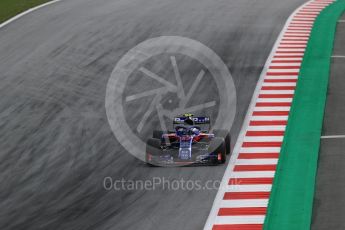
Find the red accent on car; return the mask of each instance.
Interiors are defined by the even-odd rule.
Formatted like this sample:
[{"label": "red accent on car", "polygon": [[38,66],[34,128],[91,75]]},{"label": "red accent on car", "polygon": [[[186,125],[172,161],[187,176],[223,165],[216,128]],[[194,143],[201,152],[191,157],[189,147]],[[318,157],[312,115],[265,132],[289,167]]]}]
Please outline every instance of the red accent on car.
[{"label": "red accent on car", "polygon": [[222,156],[221,153],[218,153],[218,157],[217,155],[218,159],[218,161],[221,161],[222,160]]}]

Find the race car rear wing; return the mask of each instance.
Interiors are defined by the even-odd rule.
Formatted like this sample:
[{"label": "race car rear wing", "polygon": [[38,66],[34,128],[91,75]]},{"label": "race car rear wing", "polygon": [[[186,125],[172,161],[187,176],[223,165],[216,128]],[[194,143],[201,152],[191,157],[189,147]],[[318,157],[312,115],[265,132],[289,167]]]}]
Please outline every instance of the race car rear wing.
[{"label": "race car rear wing", "polygon": [[[205,124],[210,124],[210,117],[202,116],[198,117],[192,117],[193,120],[196,125]],[[188,118],[184,117],[175,117],[173,121],[173,123],[174,125],[179,124],[184,124],[184,121]]]}]

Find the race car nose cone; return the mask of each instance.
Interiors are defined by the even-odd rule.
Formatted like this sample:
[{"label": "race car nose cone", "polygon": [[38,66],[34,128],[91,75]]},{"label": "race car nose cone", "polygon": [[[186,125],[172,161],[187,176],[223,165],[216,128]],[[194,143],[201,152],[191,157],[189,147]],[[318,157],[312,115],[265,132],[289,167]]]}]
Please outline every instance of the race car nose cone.
[{"label": "race car nose cone", "polygon": [[179,158],[182,160],[187,160],[191,159],[191,150],[189,149],[180,149],[179,152]]}]

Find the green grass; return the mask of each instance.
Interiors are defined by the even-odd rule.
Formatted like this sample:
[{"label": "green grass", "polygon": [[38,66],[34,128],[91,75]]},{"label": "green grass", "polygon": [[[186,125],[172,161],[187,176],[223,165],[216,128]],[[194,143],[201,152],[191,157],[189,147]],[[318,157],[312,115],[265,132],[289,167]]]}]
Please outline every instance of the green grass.
[{"label": "green grass", "polygon": [[28,9],[47,2],[51,0],[0,0],[0,23],[1,23],[22,12]]}]

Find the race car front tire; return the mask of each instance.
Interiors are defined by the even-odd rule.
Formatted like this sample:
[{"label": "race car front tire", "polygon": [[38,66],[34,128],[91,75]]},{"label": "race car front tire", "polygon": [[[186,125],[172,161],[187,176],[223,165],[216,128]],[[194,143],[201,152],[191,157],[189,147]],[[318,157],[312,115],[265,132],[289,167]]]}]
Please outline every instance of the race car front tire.
[{"label": "race car front tire", "polygon": [[[215,137],[210,143],[209,148],[209,152],[213,152],[213,153],[217,154],[217,161],[215,161],[219,164],[224,164],[226,161],[226,143],[224,139],[224,138],[219,137]],[[219,158],[220,156],[220,160]]]},{"label": "race car front tire", "polygon": [[156,156],[161,154],[161,140],[156,138],[151,138],[147,140],[146,145],[146,155],[145,153],[146,163],[147,163],[151,165],[151,161],[150,156]]},{"label": "race car front tire", "polygon": [[226,147],[226,153],[229,154],[230,154],[231,150],[231,139],[229,131],[225,130],[224,130],[218,129],[220,130],[214,130],[213,132],[215,136],[216,137],[220,137],[224,138]]}]

